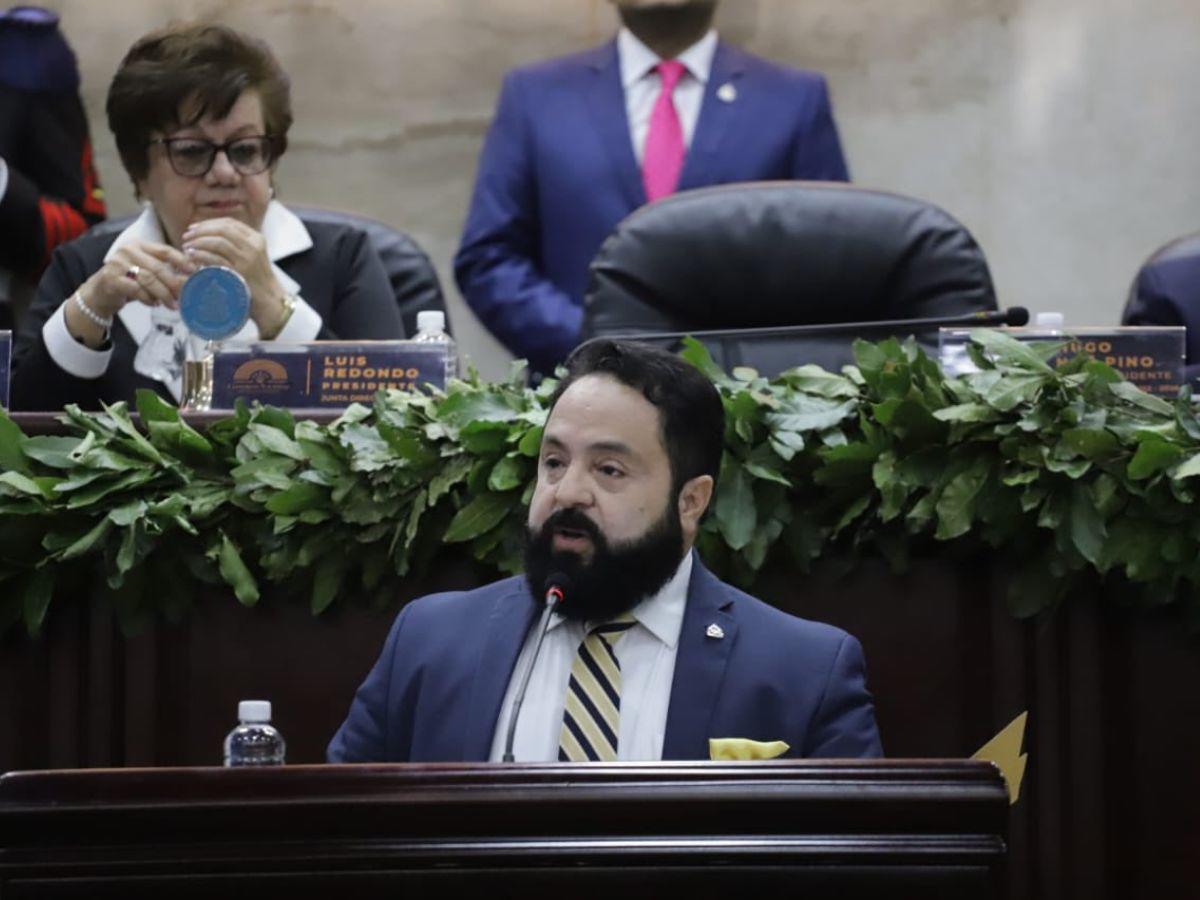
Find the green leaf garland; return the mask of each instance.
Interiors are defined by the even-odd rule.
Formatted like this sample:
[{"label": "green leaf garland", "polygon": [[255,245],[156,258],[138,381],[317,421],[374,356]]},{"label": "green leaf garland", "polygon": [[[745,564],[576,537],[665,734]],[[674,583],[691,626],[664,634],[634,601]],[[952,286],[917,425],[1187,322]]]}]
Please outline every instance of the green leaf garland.
[{"label": "green leaf garland", "polygon": [[[726,446],[713,508],[702,524],[698,545],[718,574],[747,586],[773,561],[807,571],[817,558],[879,556],[897,567],[942,545],[987,545],[1011,567],[1008,602],[1014,615],[1030,616],[1057,605],[1084,579],[1123,578],[1146,607],[1182,600],[1195,614],[1200,576],[1200,421],[1186,388],[1174,404],[1144,393],[1098,361],[1081,359],[1059,369],[1046,363],[1051,348],[1022,345],[1000,332],[979,331],[970,350],[981,371],[950,379],[911,342],[855,343],[856,365],[834,374],[807,364],[768,379],[745,367],[724,374],[700,343],[688,339],[682,355],[718,385],[727,413]],[[0,413],[0,630],[20,624],[35,635],[53,612],[54,587],[80,583],[74,573],[106,586],[127,628],[139,627],[154,613],[177,620],[190,606],[193,590],[163,591],[163,583],[226,584],[241,603],[253,606],[270,583],[319,612],[353,596],[384,603],[448,544],[502,574],[519,571],[524,524],[553,379],[527,389],[518,367],[507,382],[488,385],[473,374],[439,393],[380,392],[372,406],[352,406],[328,425],[296,420],[287,410],[244,407],[200,433],[157,395],[139,392],[136,425],[125,403],[93,413],[64,409],[64,435],[25,437],[11,418]]]}]

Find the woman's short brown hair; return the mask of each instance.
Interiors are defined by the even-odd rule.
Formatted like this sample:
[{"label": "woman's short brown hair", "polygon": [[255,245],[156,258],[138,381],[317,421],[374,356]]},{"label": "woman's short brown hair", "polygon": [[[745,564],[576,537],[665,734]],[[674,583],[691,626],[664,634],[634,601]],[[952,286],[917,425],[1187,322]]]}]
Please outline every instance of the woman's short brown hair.
[{"label": "woman's short brown hair", "polygon": [[149,169],[148,144],[156,133],[165,133],[194,124],[206,116],[223,119],[246,90],[258,91],[261,101],[266,133],[274,138],[273,154],[276,159],[286,151],[288,131],[292,123],[289,79],[266,44],[225,26],[213,24],[175,25],[140,38],[125,56],[109,88],[106,107],[109,126],[114,135],[122,163],[135,183],[145,178]]}]

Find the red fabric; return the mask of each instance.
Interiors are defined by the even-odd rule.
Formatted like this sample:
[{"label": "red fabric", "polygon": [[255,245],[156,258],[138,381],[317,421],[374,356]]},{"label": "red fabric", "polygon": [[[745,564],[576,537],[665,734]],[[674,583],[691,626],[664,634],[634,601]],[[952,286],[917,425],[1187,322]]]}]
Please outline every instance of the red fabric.
[{"label": "red fabric", "polygon": [[82,208],[84,213],[99,220],[106,217],[106,208],[103,199],[103,194],[94,165],[92,145],[89,140],[85,140],[82,153],[81,166],[83,174],[84,190]]},{"label": "red fabric", "polygon": [[88,223],[81,214],[66,202],[40,196],[38,203],[45,235],[45,254],[42,265],[47,264],[55,247],[79,236],[88,228]]}]

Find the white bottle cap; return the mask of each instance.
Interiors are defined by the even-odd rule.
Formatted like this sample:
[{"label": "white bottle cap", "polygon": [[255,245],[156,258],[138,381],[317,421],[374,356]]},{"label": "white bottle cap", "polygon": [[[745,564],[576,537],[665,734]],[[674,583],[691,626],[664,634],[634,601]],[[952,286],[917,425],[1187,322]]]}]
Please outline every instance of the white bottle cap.
[{"label": "white bottle cap", "polygon": [[445,331],[445,313],[439,310],[424,310],[417,313],[417,324],[418,332],[429,332],[436,333]]},{"label": "white bottle cap", "polygon": [[1039,328],[1060,329],[1064,326],[1064,315],[1060,312],[1038,312],[1035,317],[1035,327]]},{"label": "white bottle cap", "polygon": [[263,700],[243,700],[238,703],[238,715],[239,721],[251,723],[270,723],[272,714],[271,702]]}]

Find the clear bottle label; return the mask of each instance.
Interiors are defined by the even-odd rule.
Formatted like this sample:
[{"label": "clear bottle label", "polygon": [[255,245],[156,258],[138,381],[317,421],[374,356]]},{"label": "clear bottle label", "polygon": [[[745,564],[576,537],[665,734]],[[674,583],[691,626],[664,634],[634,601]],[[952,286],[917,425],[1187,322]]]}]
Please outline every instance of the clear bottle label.
[{"label": "clear bottle label", "polygon": [[273,726],[260,724],[243,724],[233,729],[226,738],[224,748],[224,766],[230,767],[283,765],[285,761],[285,742],[279,732]]}]

